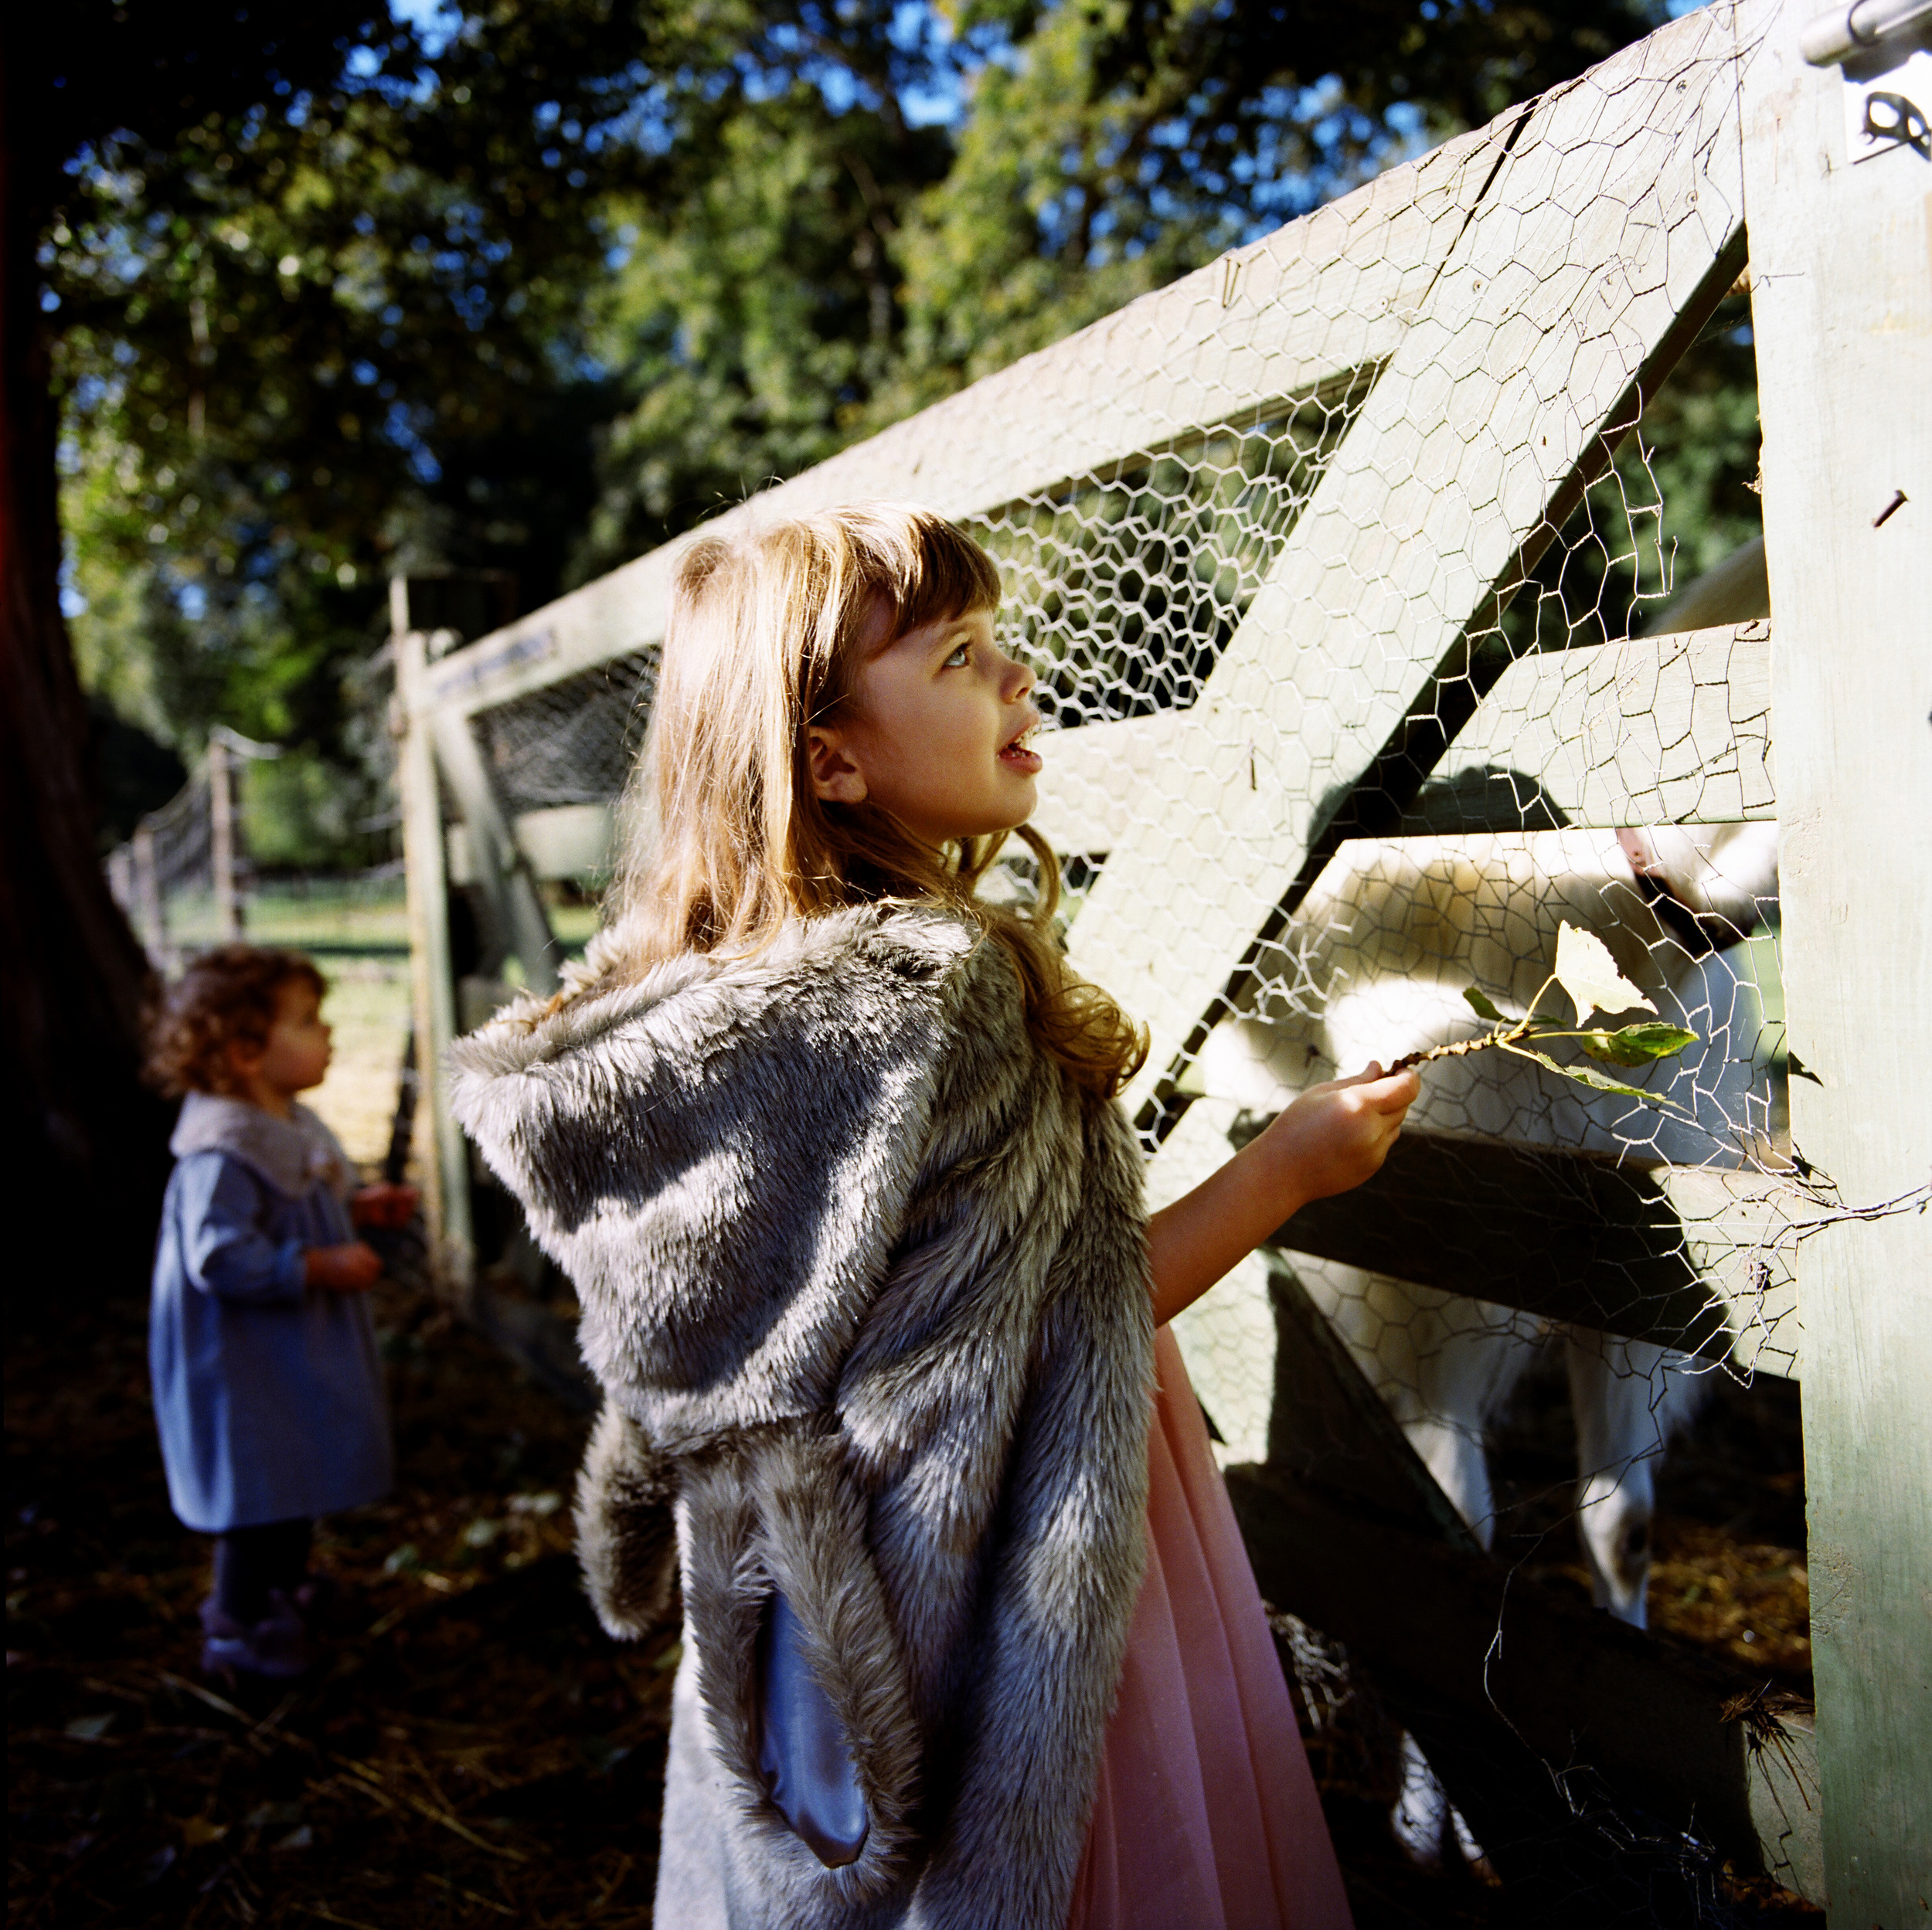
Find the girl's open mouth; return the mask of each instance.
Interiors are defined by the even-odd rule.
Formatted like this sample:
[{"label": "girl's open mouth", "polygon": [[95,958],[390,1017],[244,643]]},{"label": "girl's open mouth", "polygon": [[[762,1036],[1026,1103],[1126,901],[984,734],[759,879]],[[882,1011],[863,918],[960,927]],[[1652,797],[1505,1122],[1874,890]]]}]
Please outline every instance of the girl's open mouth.
[{"label": "girl's open mouth", "polygon": [[1029,746],[1039,725],[1030,727],[1002,748],[998,753],[999,759],[1016,771],[1027,774],[1037,773],[1043,767],[1043,759]]}]

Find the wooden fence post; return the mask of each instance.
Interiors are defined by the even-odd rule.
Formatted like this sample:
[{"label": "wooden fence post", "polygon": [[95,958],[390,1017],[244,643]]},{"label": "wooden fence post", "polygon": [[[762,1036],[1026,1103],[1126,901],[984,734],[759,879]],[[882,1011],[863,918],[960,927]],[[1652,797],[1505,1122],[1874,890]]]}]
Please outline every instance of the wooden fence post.
[{"label": "wooden fence post", "polygon": [[413,1002],[420,1093],[430,1124],[430,1147],[425,1167],[425,1207],[437,1277],[459,1300],[467,1301],[474,1279],[474,1241],[467,1146],[448,1105],[447,1054],[456,1031],[441,806],[428,719],[419,707],[427,654],[423,633],[410,630],[395,637],[398,723],[401,732],[398,766],[410,926]]},{"label": "wooden fence post", "polygon": [[242,909],[237,876],[233,758],[229,746],[217,733],[211,736],[207,749],[207,766],[209,786],[213,881],[217,936],[223,943],[238,941],[243,935]]},{"label": "wooden fence post", "polygon": [[[1932,1152],[1932,1099],[1923,1043],[1932,1008],[1932,281],[1927,273],[1931,170],[1908,144],[1851,165],[1841,73],[1807,65],[1798,44],[1818,0],[1787,0],[1747,69],[1745,184],[1763,440],[1764,505],[1772,613],[1772,695],[1781,823],[1781,880],[1794,1147],[1853,1208],[1892,1199],[1924,1184]],[[1832,1922],[1845,1930],[1898,1930],[1925,1923],[1932,1885],[1932,1247],[1923,1213],[1832,1222],[1800,1249],[1797,1279],[1804,1334],[1804,1429],[1825,1881]]]},{"label": "wooden fence post", "polygon": [[427,719],[437,767],[464,822],[474,880],[492,903],[510,952],[520,961],[527,986],[545,994],[555,990],[558,984],[555,941],[528,861],[517,846],[512,829],[495,795],[468,719],[454,709],[440,706]]},{"label": "wooden fence post", "polygon": [[132,840],[134,898],[141,940],[151,959],[159,966],[165,950],[165,914],[158,873],[153,827],[145,820],[137,826]]}]

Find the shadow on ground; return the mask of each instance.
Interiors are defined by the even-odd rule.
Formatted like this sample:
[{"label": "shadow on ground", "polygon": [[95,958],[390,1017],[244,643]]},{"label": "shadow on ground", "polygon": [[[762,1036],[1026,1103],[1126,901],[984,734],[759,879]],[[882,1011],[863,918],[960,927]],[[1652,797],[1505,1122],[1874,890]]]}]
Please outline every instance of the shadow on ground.
[{"label": "shadow on ground", "polygon": [[674,1636],[621,1648],[598,1630],[578,1586],[565,1505],[584,1426],[422,1297],[384,1287],[378,1305],[395,1402],[401,1483],[391,1503],[324,1524],[317,1564],[336,1584],[329,1663],[317,1680],[282,1697],[229,1697],[196,1674],[207,1544],[181,1529],[167,1508],[145,1381],[144,1306],[112,1304],[77,1329],[12,1337],[6,1361],[9,1921],[13,1925],[648,1925]]}]

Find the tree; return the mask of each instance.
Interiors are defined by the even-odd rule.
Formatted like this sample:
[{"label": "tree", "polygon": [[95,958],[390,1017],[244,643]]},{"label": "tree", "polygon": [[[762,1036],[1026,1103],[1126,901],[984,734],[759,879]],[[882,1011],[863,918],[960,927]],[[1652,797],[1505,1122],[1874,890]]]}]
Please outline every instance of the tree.
[{"label": "tree", "polygon": [[615,410],[597,437],[597,509],[570,568],[577,580],[648,549],[776,478],[797,474],[871,429],[891,407],[904,348],[897,237],[918,196],[942,185],[954,158],[951,132],[931,119],[934,107],[956,97],[955,58],[937,13],[878,0],[846,4],[748,5],[730,14],[694,8],[682,30],[702,57],[662,72],[654,90],[652,161],[645,182],[611,206],[622,254],[609,285],[594,301],[591,352],[608,375]]},{"label": "tree", "polygon": [[489,511],[492,447],[529,434],[570,343],[565,305],[603,247],[590,170],[636,151],[607,136],[632,110],[644,19],[590,0],[473,15],[434,61],[377,0],[318,0],[290,18],[206,0],[157,8],[87,0],[9,29],[4,137],[7,608],[3,756],[9,788],[0,924],[12,984],[9,1092],[39,1227],[56,1244],[83,1221],[121,1267],[142,1257],[162,1154],[161,1109],[137,1082],[147,965],[100,878],[86,764],[87,717],[62,612],[56,461],[64,406],[76,502],[88,524],[73,589],[104,606],[90,668],[119,695],[136,684],[151,714],[184,742],[216,718],[326,737],[344,657],[366,646],[386,555],[403,554],[451,481],[432,443],[482,454],[461,484]]},{"label": "tree", "polygon": [[[83,1088],[128,1097],[141,963],[93,871],[77,685],[60,617],[56,450],[64,450],[70,596],[88,688],[186,753],[216,719],[308,749],[338,774],[349,762],[344,680],[381,630],[383,578],[435,561],[513,570],[527,605],[652,546],[774,477],[784,476],[1603,56],[1655,23],[1652,0],[1369,0],[1349,9],[1267,0],[967,0],[947,11],[884,0],[468,0],[447,40],[430,46],[371,0],[321,0],[286,26],[209,0],[158,8],[87,0],[46,19],[53,39],[8,62],[9,676],[21,684],[5,906],[12,967],[41,987],[20,1045],[33,1117],[67,1119]],[[1693,415],[1730,439],[1722,464],[1666,457],[1730,518],[1750,430],[1732,376],[1719,370]],[[71,1036],[107,1056],[100,1077],[63,1072]],[[60,903],[57,943],[28,909]]]},{"label": "tree", "polygon": [[366,651],[395,566],[486,561],[530,575],[540,596],[556,582],[566,528],[582,521],[587,468],[576,305],[604,249],[600,197],[634,152],[610,128],[632,110],[629,80],[641,34],[621,25],[591,35],[608,8],[555,5],[485,13],[428,59],[406,35],[360,42],[317,85],[200,117],[164,143],[115,131],[88,144],[47,234],[46,282],[60,328],[53,372],[68,414],[80,642],[90,681],[185,749],[217,715],[251,733],[338,750],[343,667]]},{"label": "tree", "polygon": [[[366,29],[369,9],[357,0],[319,0],[292,20],[270,20],[206,4],[119,10],[97,0],[9,23],[0,116],[0,444],[5,450],[0,535],[5,559],[5,636],[0,645],[1,939],[8,972],[6,1102],[26,1253],[14,1254],[9,1306],[54,1303],[77,1270],[121,1271],[143,1259],[163,1163],[162,1108],[138,1082],[139,1023],[148,987],[146,961],[106,889],[94,844],[94,808],[87,772],[87,717],[62,615],[51,331],[43,310],[36,253],[70,191],[70,157],[117,127],[164,143],[207,114],[228,113],[341,64],[346,46]],[[104,37],[117,34],[132,58],[97,59]]]},{"label": "tree", "polygon": [[1663,9],[1646,0],[1567,0],[1567,4],[1488,5],[1451,0],[1364,0],[1343,8],[1288,0],[1119,0],[1039,6],[1031,0],[974,0],[961,25],[993,50],[975,73],[954,168],[921,202],[901,244],[906,276],[908,401],[927,398],[994,369],[1350,189],[1372,174],[1582,70],[1659,23]]}]

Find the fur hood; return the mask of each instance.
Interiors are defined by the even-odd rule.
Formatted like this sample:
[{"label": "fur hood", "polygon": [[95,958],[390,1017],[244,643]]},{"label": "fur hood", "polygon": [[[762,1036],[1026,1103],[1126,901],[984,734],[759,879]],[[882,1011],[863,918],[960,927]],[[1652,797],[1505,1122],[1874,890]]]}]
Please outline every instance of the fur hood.
[{"label": "fur hood", "polygon": [[[920,1925],[1062,1930],[1142,1566],[1152,1327],[1138,1150],[1120,1108],[1089,1100],[1030,1041],[1008,954],[967,921],[938,910],[866,906],[795,924],[756,959],[679,958],[626,985],[592,985],[555,1012],[502,1020],[457,1046],[455,1111],[579,1292],[583,1350],[607,1393],[579,1491],[580,1549],[594,1601],[614,1635],[638,1634],[665,1609],[674,1548],[682,1562],[687,1640],[667,1792],[658,1907],[679,1925]],[[797,1614],[814,1673],[839,1715],[872,1821],[858,1861],[827,1870],[789,1830],[758,1778],[753,1650],[774,1588]]]}]

